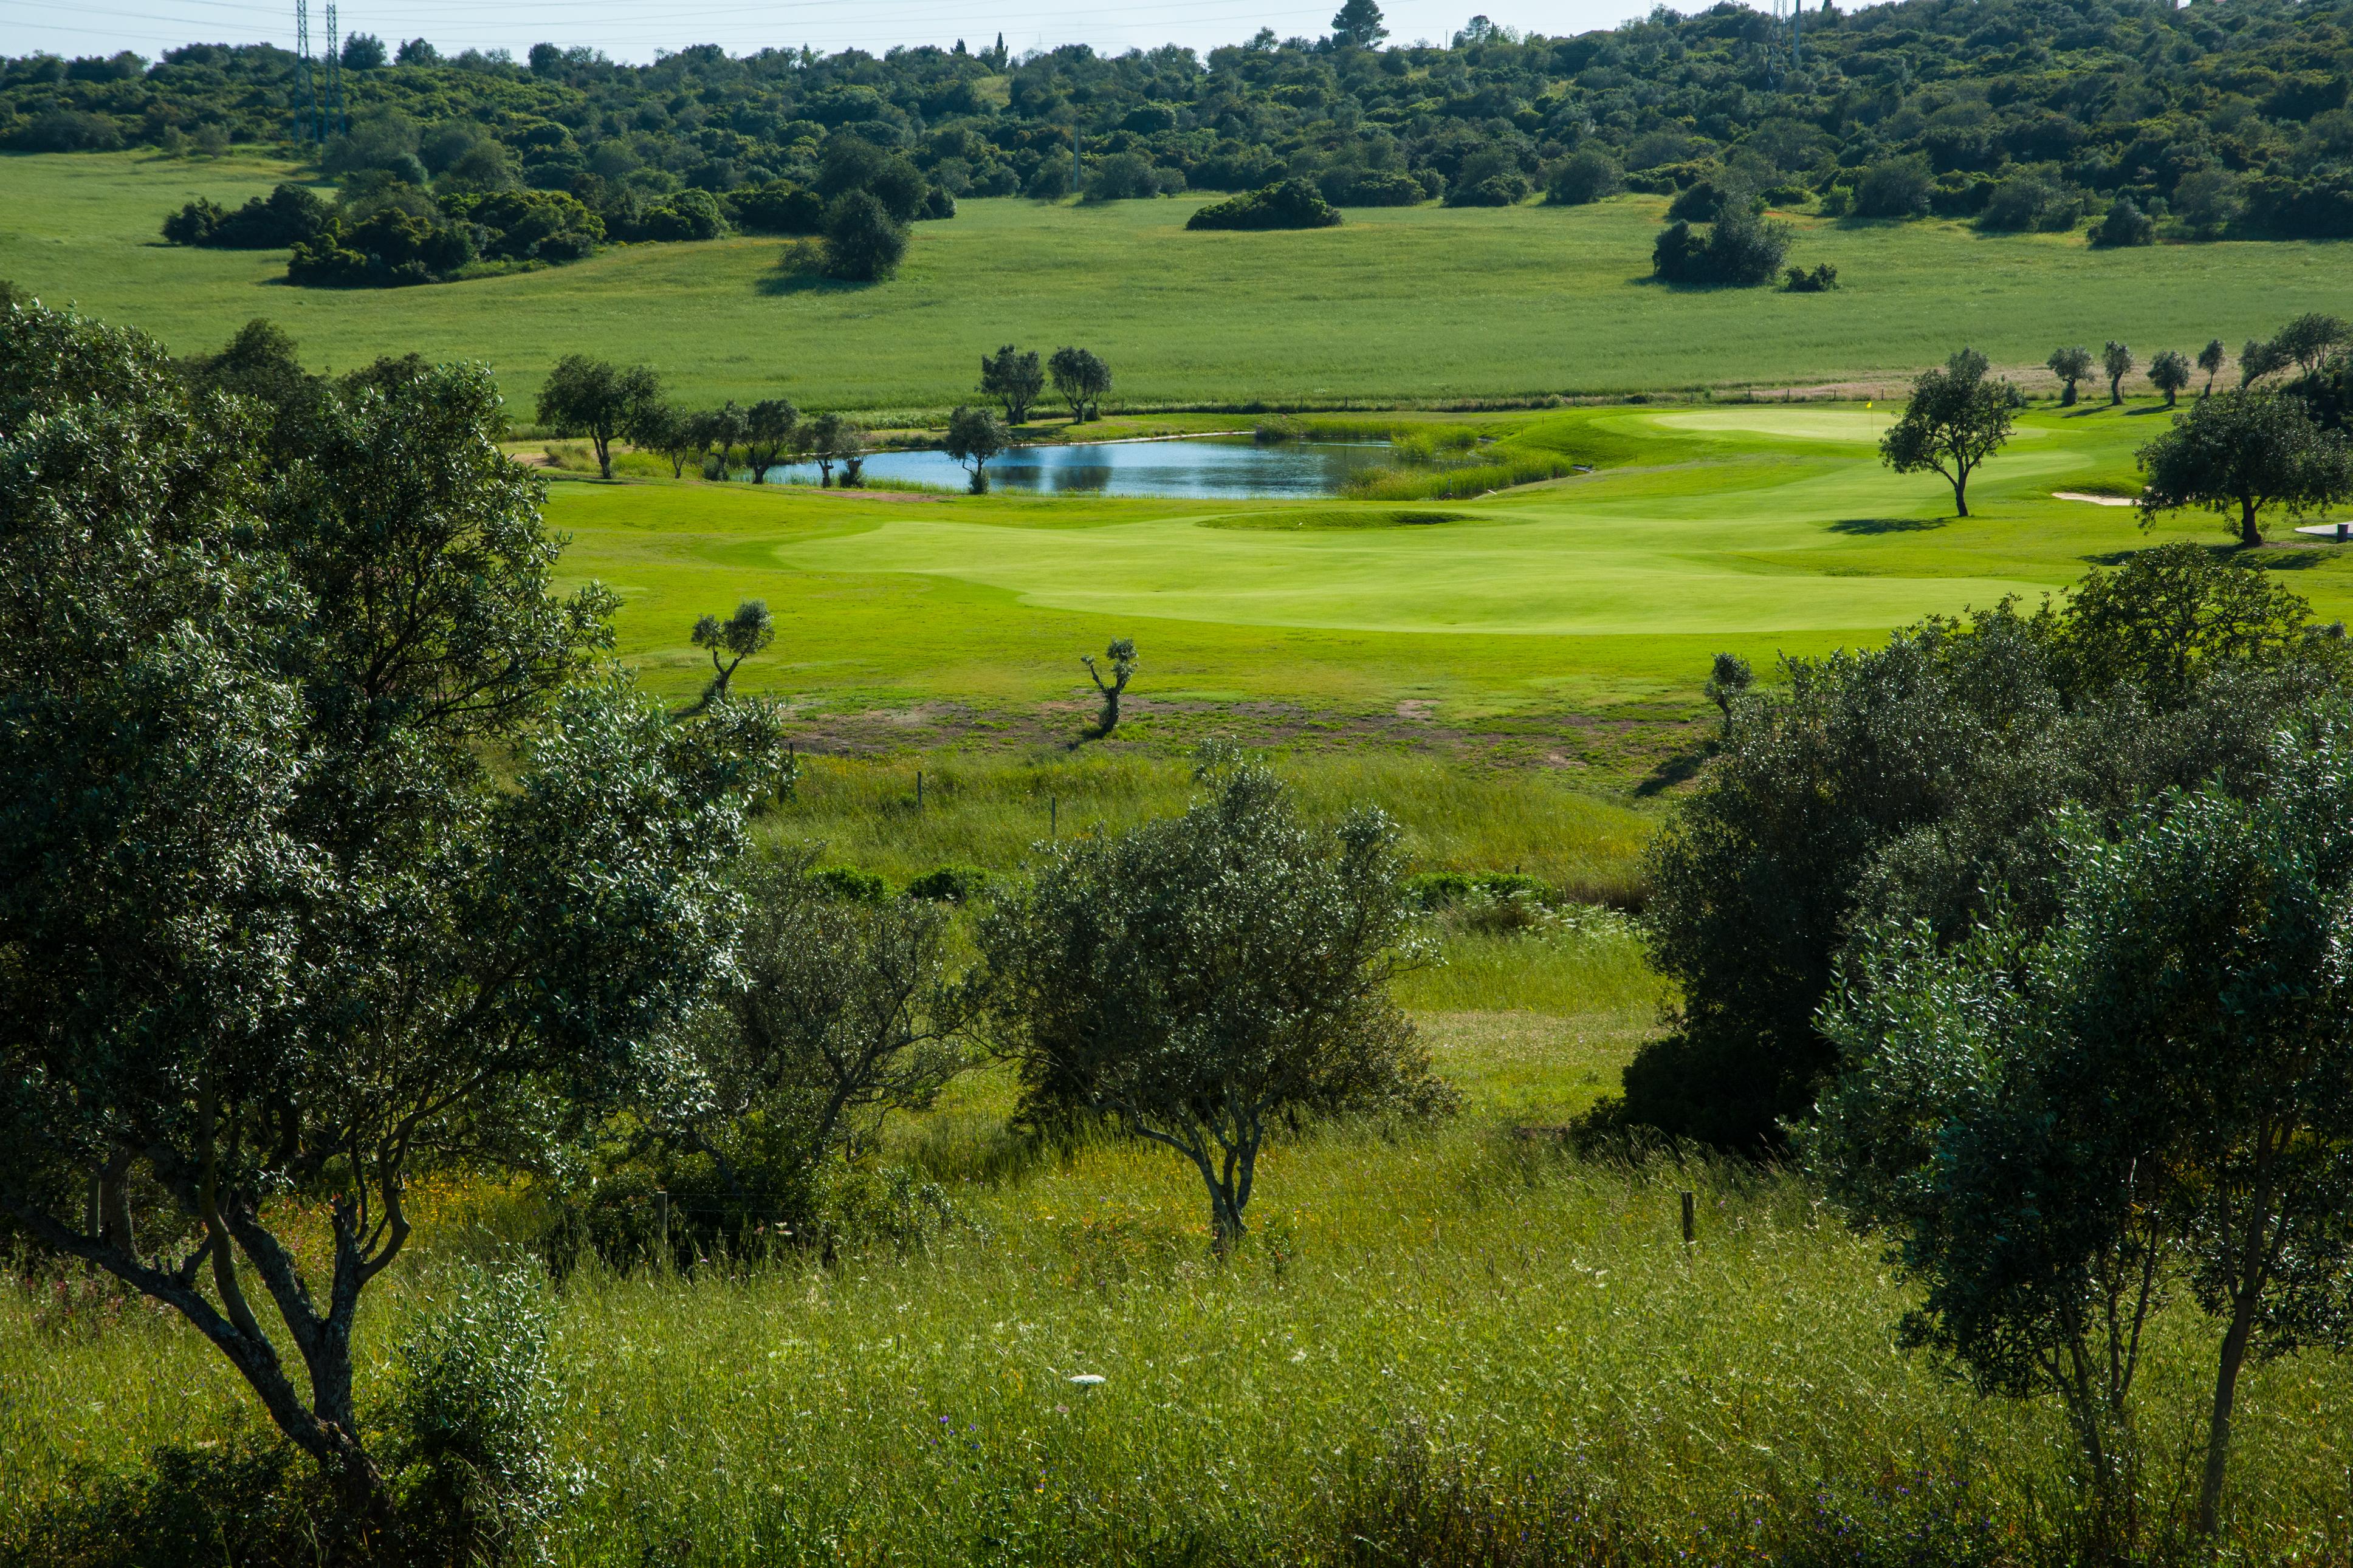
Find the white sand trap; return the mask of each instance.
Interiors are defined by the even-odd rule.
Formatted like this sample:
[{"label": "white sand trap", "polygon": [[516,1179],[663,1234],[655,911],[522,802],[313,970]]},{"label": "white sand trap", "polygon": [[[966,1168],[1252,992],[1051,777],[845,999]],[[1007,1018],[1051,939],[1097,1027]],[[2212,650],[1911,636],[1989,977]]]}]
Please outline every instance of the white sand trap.
[{"label": "white sand trap", "polygon": [[2331,542],[2348,542],[2348,532],[2353,532],[2353,522],[2324,522],[2316,524],[2301,525],[2295,528],[2295,532]]},{"label": "white sand trap", "polygon": [[2134,498],[2087,492],[2067,491],[2052,492],[2054,499],[2084,502],[2109,507],[2131,507],[2137,503]]}]

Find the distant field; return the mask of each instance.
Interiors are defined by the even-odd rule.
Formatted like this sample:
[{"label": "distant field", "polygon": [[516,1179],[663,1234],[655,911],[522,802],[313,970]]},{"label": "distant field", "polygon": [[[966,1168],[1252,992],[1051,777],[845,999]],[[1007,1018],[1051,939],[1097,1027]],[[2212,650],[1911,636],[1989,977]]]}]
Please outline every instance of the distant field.
[{"label": "distant field", "polygon": [[[1015,739],[1076,732],[1093,709],[1077,655],[1132,634],[1145,652],[1124,737],[1181,739],[1212,726],[1278,741],[1369,734],[1607,773],[1663,738],[1644,727],[1694,715],[1709,656],[1731,648],[1768,672],[1775,656],[1860,643],[1922,616],[2059,591],[2095,563],[2170,536],[2225,540],[2210,518],[2189,515],[2146,534],[2130,510],[2052,499],[2052,490],[2133,485],[2132,449],[2164,426],[2162,407],[2149,399],[2123,409],[2034,410],[1972,488],[1972,518],[1955,521],[1941,480],[1888,473],[1873,448],[1889,409],[1812,405],[1581,409],[1485,420],[1507,445],[1611,456],[1602,472],[1447,506],[1468,520],[1431,526],[1335,528],[1335,511],[1387,519],[1398,509],[1363,502],[1266,503],[860,495],[741,485],[556,483],[550,520],[574,538],[565,566],[621,591],[620,647],[658,690],[689,696],[709,670],[686,637],[697,615],[764,595],[780,616],[778,645],[738,679],[804,703],[813,721],[887,713],[860,736],[889,750],[956,737]],[[2326,617],[2353,616],[2353,566],[2334,548],[2265,552]],[[1314,528],[1219,526],[1312,518]]]},{"label": "distant field", "polygon": [[1815,297],[1752,290],[1675,294],[1643,281],[1663,199],[1633,195],[1586,209],[1359,209],[1340,230],[1284,234],[1186,234],[1181,224],[1200,198],[1051,208],[1018,200],[969,201],[955,221],[921,225],[902,276],[877,288],[795,288],[776,274],[776,240],[749,239],[618,249],[560,270],[417,289],[336,293],[283,286],[283,253],[187,252],[156,240],[162,217],[195,195],[232,203],[287,174],[257,162],[209,163],[130,154],[0,156],[0,278],[157,333],[181,352],[213,346],[254,315],[280,320],[319,362],[342,369],[391,352],[487,359],[522,402],[557,355],[576,350],[653,363],[689,400],[786,394],[807,406],[939,408],[969,393],[978,354],[1002,342],[1091,344],[1116,367],[1115,403],[1429,399],[1803,383],[1902,374],[1972,341],[2000,362],[2036,364],[2058,343],[2123,338],[2147,353],[2267,332],[2301,310],[2353,310],[2353,245],[2226,244],[2094,253],[2076,236],[1983,237],[1957,226],[1806,223],[1791,259],[1836,265],[1841,289]]}]

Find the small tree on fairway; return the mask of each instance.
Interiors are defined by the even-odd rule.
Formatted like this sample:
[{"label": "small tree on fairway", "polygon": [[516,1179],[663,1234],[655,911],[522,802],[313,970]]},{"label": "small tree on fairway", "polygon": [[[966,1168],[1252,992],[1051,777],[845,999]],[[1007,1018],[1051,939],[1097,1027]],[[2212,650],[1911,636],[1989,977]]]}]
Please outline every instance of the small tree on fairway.
[{"label": "small tree on fairway", "polygon": [[1971,349],[1965,349],[1954,354],[1944,368],[1928,371],[1918,378],[1904,413],[1882,437],[1883,461],[1898,472],[1936,470],[1952,485],[1957,516],[1968,518],[1967,484],[1975,468],[2008,442],[2020,398],[2015,387],[2006,380],[1988,377],[1986,357]]},{"label": "small tree on fairway", "polygon": [[576,353],[563,357],[551,371],[539,394],[536,410],[538,421],[561,437],[587,436],[592,441],[603,479],[612,479],[610,445],[659,400],[659,382],[652,369],[642,365],[622,368]]},{"label": "small tree on fairway", "polygon": [[1300,823],[1282,784],[1266,769],[1217,755],[1200,772],[1210,793],[1182,816],[1059,845],[1031,887],[993,911],[979,932],[992,1044],[1018,1066],[1027,1117],[1100,1116],[1185,1158],[1204,1180],[1218,1250],[1227,1252],[1242,1236],[1261,1151],[1271,1128],[1294,1118],[1388,1109],[1435,1111],[1452,1103],[1388,988],[1412,957],[1396,828],[1377,812],[1357,812],[1330,833]]},{"label": "small tree on fairway", "polygon": [[993,355],[982,356],[979,391],[1004,402],[1006,421],[1011,426],[1025,422],[1045,384],[1045,374],[1038,352],[1018,353],[1013,344],[1004,345]]},{"label": "small tree on fairway", "polygon": [[766,470],[781,461],[793,442],[798,421],[798,412],[788,400],[774,399],[757,402],[746,412],[743,438],[753,483],[764,483]]},{"label": "small tree on fairway", "polygon": [[774,640],[776,624],[765,600],[754,599],[743,601],[733,614],[724,621],[710,614],[700,617],[691,633],[692,645],[709,651],[715,672],[691,712],[698,712],[727,699],[733,675],[745,659],[766,649]]},{"label": "small tree on fairway", "polygon": [[2101,367],[2109,383],[2112,405],[2122,405],[2121,381],[2135,366],[2137,362],[2128,346],[2120,341],[2109,340],[2105,345],[2101,357]]},{"label": "small tree on fairway", "polygon": [[1715,656],[1710,675],[1704,688],[1706,696],[1720,708],[1725,726],[1730,727],[1734,700],[1754,686],[1753,668],[1744,658],[1729,652],[1720,652]]},{"label": "small tree on fairway", "polygon": [[1121,699],[1138,664],[1136,646],[1132,638],[1121,637],[1111,640],[1104,657],[1110,667],[1112,678],[1107,684],[1092,655],[1082,655],[1082,659],[1103,700],[1096,731],[1098,737],[1108,737],[1119,723]]},{"label": "small tree on fairway", "polygon": [[1069,346],[1056,349],[1048,364],[1056,390],[1071,406],[1073,423],[1082,423],[1099,416],[1099,403],[1113,384],[1109,365],[1091,351]]},{"label": "small tree on fairway", "polygon": [[968,468],[972,493],[987,493],[986,464],[1007,448],[1010,438],[1003,423],[993,409],[960,405],[952,413],[943,447],[952,458]]},{"label": "small tree on fairway", "polygon": [[1375,0],[1346,0],[1331,22],[1333,42],[1344,47],[1372,47],[1388,36],[1382,12]]},{"label": "small tree on fairway", "polygon": [[2176,407],[2179,394],[2192,379],[2189,360],[2179,352],[2168,349],[2158,353],[2152,361],[2148,369],[2148,378],[2153,385],[2165,394],[2167,407]]},{"label": "small tree on fairway", "polygon": [[2082,346],[2068,346],[2055,350],[2047,362],[2048,367],[2063,383],[2061,406],[2072,406],[2077,402],[2077,384],[2093,373],[2094,362],[2088,349]]},{"label": "small tree on fairway", "polygon": [[2227,361],[2227,351],[2222,341],[2217,338],[2211,341],[2200,353],[2197,362],[2199,369],[2204,373],[2206,379],[2200,393],[2201,398],[2211,395],[2214,382]]},{"label": "small tree on fairway", "polygon": [[[42,311],[0,313],[0,775],[14,806],[0,829],[0,1207],[42,1244],[94,1265],[182,1316],[237,1370],[277,1426],[331,1479],[356,1531],[378,1540],[394,1529],[391,1492],[359,1421],[352,1342],[362,1298],[409,1240],[408,1184],[420,1158],[491,1163],[547,1154],[558,1105],[592,1112],[639,1073],[648,1051],[723,972],[731,901],[723,875],[742,840],[745,801],[788,778],[770,715],[745,704],[697,726],[670,725],[614,678],[582,681],[607,638],[608,592],[551,593],[560,545],[539,519],[539,483],[498,451],[499,395],[486,371],[387,361],[332,395],[287,482],[263,489],[243,469],[252,429],[223,404],[189,405],[153,342]],[[167,1195],[186,1230],[135,1236],[126,1195],[135,1183]]]},{"label": "small tree on fairway", "polygon": [[2267,506],[2283,505],[2293,514],[2306,514],[2353,495],[2353,447],[2341,434],[2320,429],[2299,399],[2279,392],[2241,389],[2197,401],[2188,414],[2175,416],[2168,431],[2141,447],[2136,458],[2148,479],[2139,503],[2144,527],[2164,512],[2196,505],[2228,518],[2235,512],[2240,543],[2249,547],[2262,544],[2261,513]]}]

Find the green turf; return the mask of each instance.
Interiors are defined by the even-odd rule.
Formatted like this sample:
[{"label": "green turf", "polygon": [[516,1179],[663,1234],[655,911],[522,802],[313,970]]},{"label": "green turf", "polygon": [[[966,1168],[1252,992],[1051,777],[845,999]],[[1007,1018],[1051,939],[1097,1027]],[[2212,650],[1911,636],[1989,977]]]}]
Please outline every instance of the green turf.
[{"label": "green turf", "polygon": [[[793,698],[816,716],[888,709],[893,720],[864,738],[880,744],[1079,731],[1094,708],[1077,655],[1124,633],[1145,650],[1124,737],[1235,724],[1258,740],[1307,742],[1356,730],[1414,742],[1467,735],[1560,765],[1607,765],[1617,722],[1694,712],[1709,656],[1728,647],[1768,669],[1775,656],[1855,644],[1919,616],[2062,590],[2094,563],[2172,536],[2224,541],[2211,517],[2191,513],[2144,532],[2131,510],[2052,499],[2052,490],[2132,484],[2132,449],[2165,425],[2152,399],[2117,409],[2035,410],[1972,487],[1973,517],[1957,520],[1940,479],[1887,472],[1872,449],[1887,407],[1758,405],[1576,410],[1492,419],[1504,446],[1605,453],[1622,466],[1446,509],[1465,520],[1439,526],[1332,527],[1352,511],[1382,522],[1398,509],[1377,503],[1242,503],[997,496],[898,498],[694,484],[554,485],[550,519],[574,536],[566,567],[621,590],[620,646],[658,690],[691,695],[709,666],[686,640],[695,616],[762,595],[780,615],[778,645],[738,680]],[[2353,615],[2353,564],[2335,547],[2262,552],[2328,619]]]},{"label": "green turf", "polygon": [[1806,220],[1790,259],[1838,267],[1838,292],[1670,291],[1643,280],[1664,200],[1635,195],[1585,208],[1356,210],[1342,228],[1303,233],[1187,234],[1181,224],[1203,197],[1053,208],[1018,200],[968,201],[954,221],[921,225],[901,278],[873,288],[789,284],[775,271],[781,243],[767,238],[617,248],[572,268],[421,289],[337,292],[284,287],[282,253],[179,251],[155,240],[162,217],[195,195],[228,202],[265,189],[282,169],[122,153],[0,157],[0,277],[156,332],[181,352],[212,346],[257,314],[280,320],[319,360],[343,369],[385,352],[487,359],[520,403],[556,356],[573,350],[648,360],[691,400],[786,395],[807,406],[935,408],[970,394],[978,355],[1002,342],[1091,344],[1115,366],[1114,404],[1302,399],[1398,400],[1801,382],[1905,373],[1971,340],[1998,362],[2037,365],[2055,345],[2122,337],[2149,353],[2268,332],[2301,310],[2353,310],[2353,250],[2341,243],[2206,245],[2092,252],[2078,236],[1983,236],[1942,221],[1900,226]]}]

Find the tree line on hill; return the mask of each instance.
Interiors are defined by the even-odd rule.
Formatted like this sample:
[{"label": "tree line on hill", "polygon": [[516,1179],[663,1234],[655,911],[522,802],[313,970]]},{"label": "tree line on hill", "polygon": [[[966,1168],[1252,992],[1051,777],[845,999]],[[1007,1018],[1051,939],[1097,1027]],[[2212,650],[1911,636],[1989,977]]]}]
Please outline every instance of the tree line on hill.
[{"label": "tree line on hill", "polygon": [[889,278],[903,258],[910,222],[954,216],[954,201],[902,157],[886,154],[855,137],[830,141],[808,185],[776,180],[718,194],[691,186],[649,198],[616,187],[587,187],[579,193],[522,187],[480,136],[433,141],[430,163],[419,160],[417,128],[395,116],[363,122],[353,135],[375,151],[346,151],[328,163],[342,183],[332,202],[303,184],[285,183],[232,210],[202,197],[164,219],[162,237],[173,244],[237,249],[291,248],[287,275],[296,284],[329,287],[388,287],[437,282],[579,260],[610,243],[707,240],[739,232],[822,237],[816,263],[827,275],[858,282]]},{"label": "tree line on hill", "polygon": [[[571,195],[617,235],[679,192],[815,191],[828,147],[844,137],[905,162],[942,197],[1019,195],[1120,201],[1184,189],[1247,193],[1303,180],[1329,205],[1506,205],[1538,191],[1574,204],[1624,187],[1668,195],[1727,177],[1773,199],[1865,217],[1964,216],[1992,229],[2065,228],[2098,206],[2102,238],[2353,236],[2353,139],[2347,0],[2259,0],[2183,9],[2148,0],[1923,0],[1805,13],[1801,36],[1753,8],[1725,3],[1686,16],[1662,9],[1613,29],[1562,37],[1519,34],[1478,16],[1449,40],[1389,43],[1377,6],[1352,0],[1322,38],[1257,37],[1207,55],[1172,47],[1106,57],[1078,45],[1014,58],[1004,47],[726,54],[712,45],[682,47],[640,68],[543,43],[525,60],[355,37],[345,51],[353,124],[323,151],[331,170],[412,175],[463,163],[462,180]],[[157,61],[36,55],[0,61],[0,144],[28,152],[142,145],[174,151],[283,142],[290,133],[296,61],[276,47],[193,44]]]}]

